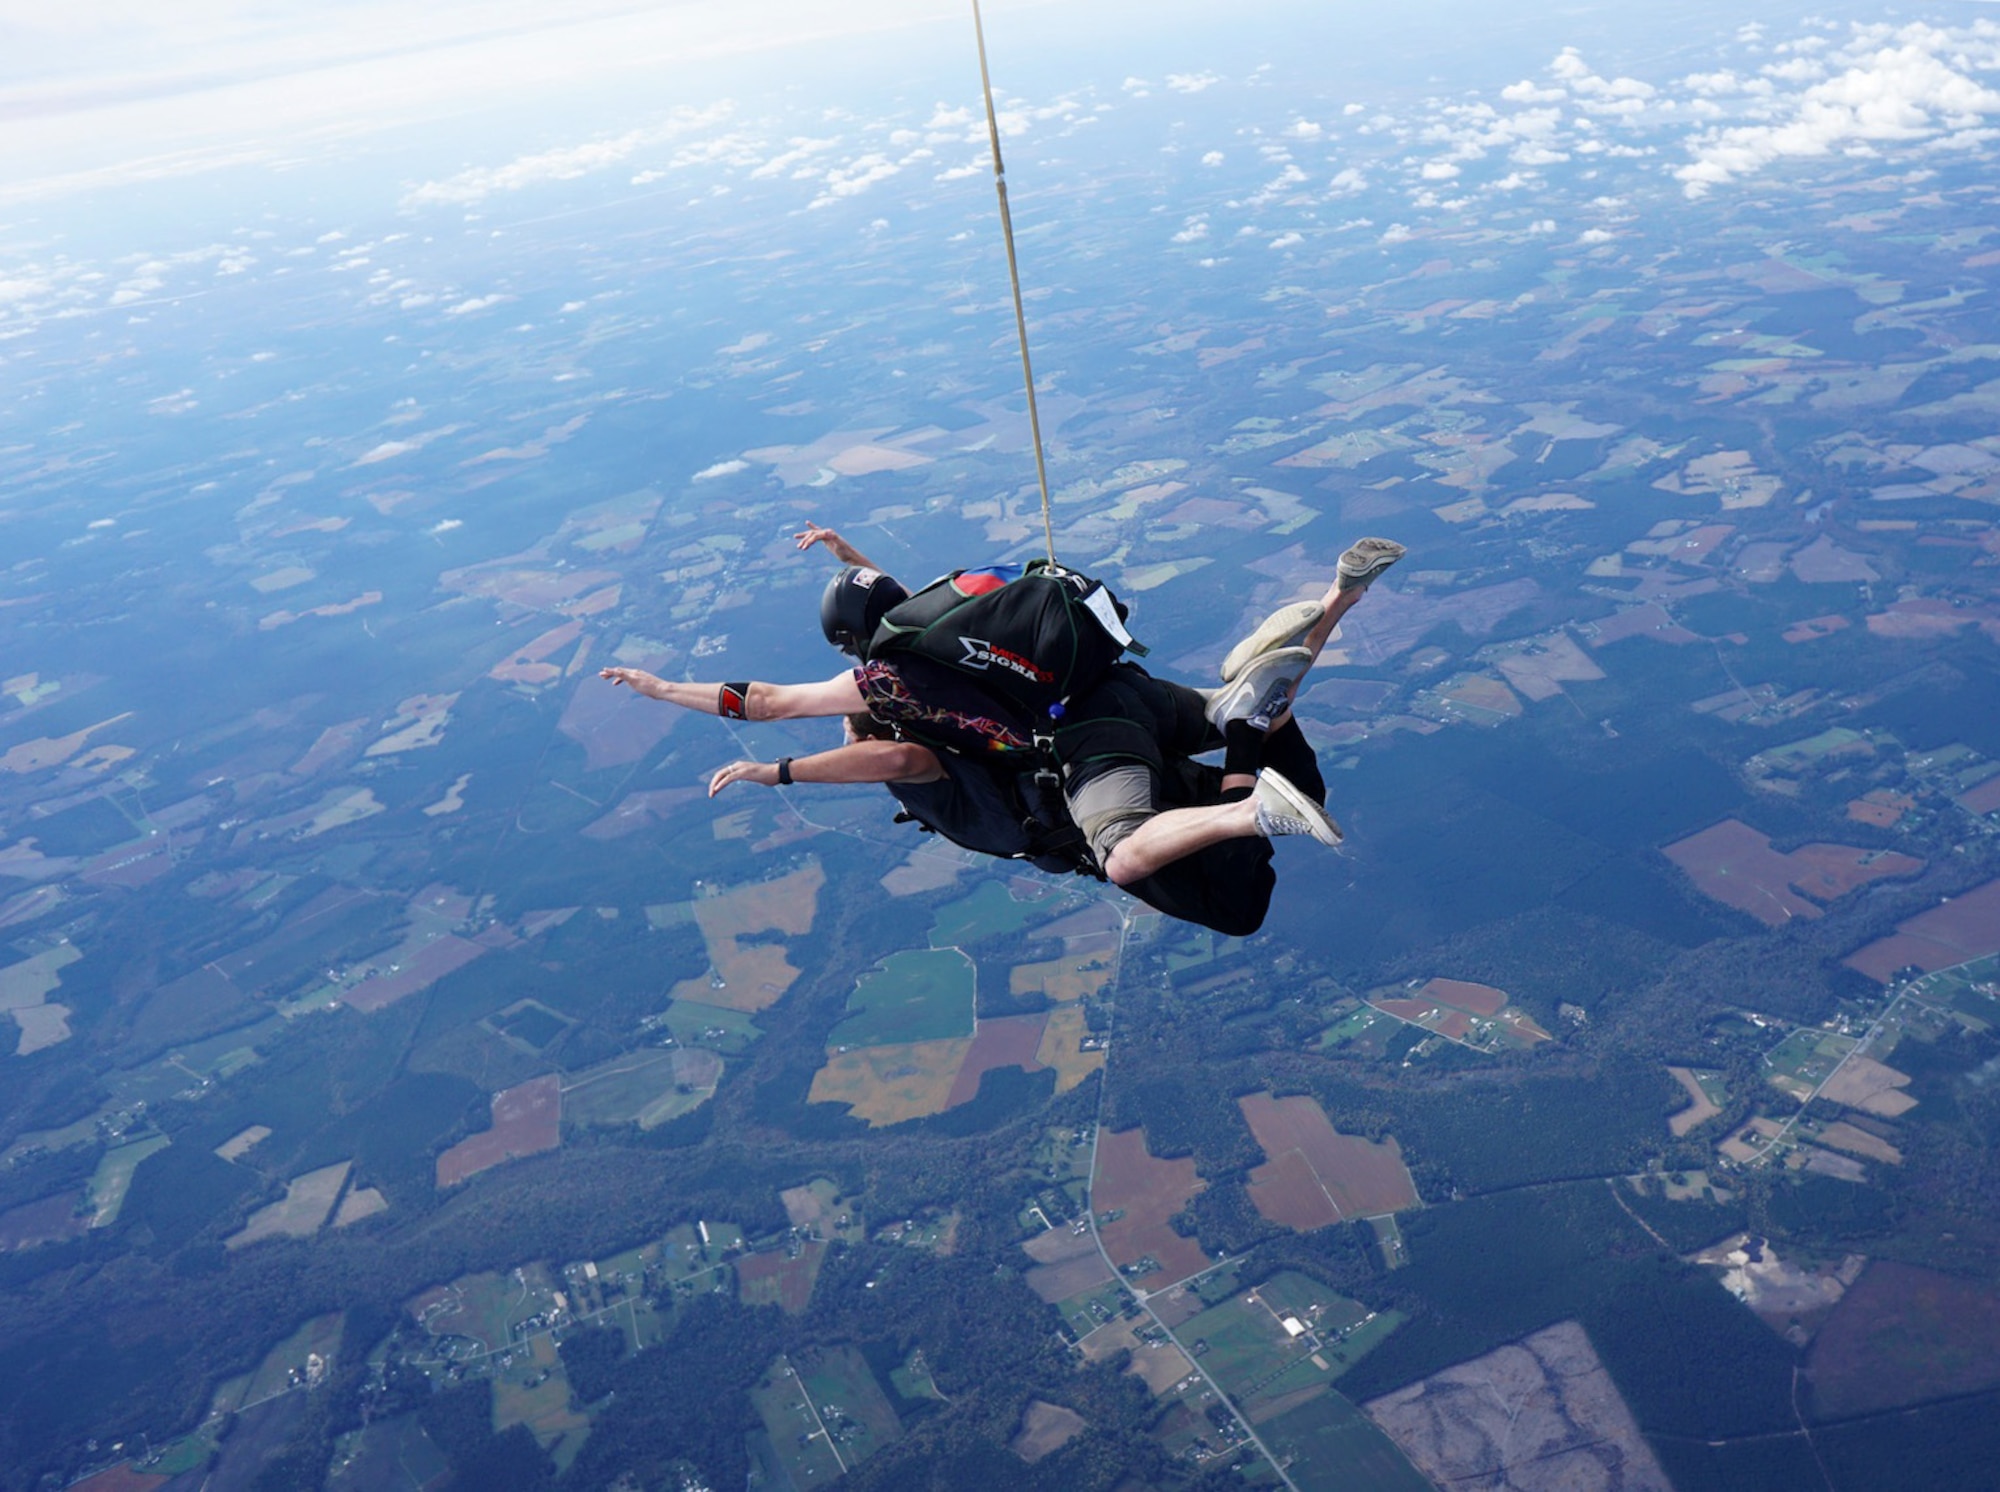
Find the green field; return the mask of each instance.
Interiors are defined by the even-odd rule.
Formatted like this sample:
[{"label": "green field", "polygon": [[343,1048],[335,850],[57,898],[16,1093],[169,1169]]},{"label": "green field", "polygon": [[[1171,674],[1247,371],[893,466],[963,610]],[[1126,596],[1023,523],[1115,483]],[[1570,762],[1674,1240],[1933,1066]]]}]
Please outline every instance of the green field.
[{"label": "green field", "polygon": [[677,1000],[669,1005],[663,1016],[650,1018],[663,1025],[682,1045],[707,1047],[729,1056],[744,1051],[765,1033],[756,1025],[752,1015],[715,1006]]},{"label": "green field", "polygon": [[1379,1053],[1400,1023],[1395,1018],[1364,1003],[1325,1029],[1319,1038],[1318,1049],[1328,1050],[1353,1042]]},{"label": "green field", "polygon": [[1101,1325],[1118,1318],[1126,1303],[1125,1291],[1115,1280],[1063,1301],[1058,1308],[1064,1323],[1079,1340]]},{"label": "green field", "polygon": [[723,1067],[718,1057],[704,1050],[687,1051],[649,1049],[615,1058],[573,1075],[562,1090],[563,1119],[576,1124],[614,1126],[635,1123],[645,1131],[695,1109],[712,1097]]},{"label": "green field", "polygon": [[933,948],[942,949],[972,944],[985,939],[1018,931],[1054,911],[1057,898],[1048,897],[1031,901],[1017,900],[1003,881],[989,880],[968,896],[938,909],[930,936]]},{"label": "green field", "polygon": [[[1330,1384],[1395,1330],[1405,1318],[1396,1312],[1372,1313],[1364,1306],[1301,1274],[1286,1272],[1207,1309],[1175,1330],[1178,1340],[1197,1352],[1201,1365],[1245,1412],[1251,1413],[1286,1396]],[[1285,1326],[1287,1318],[1304,1328],[1294,1336]]]},{"label": "green field", "polygon": [[1393,1270],[1405,1266],[1409,1261],[1408,1251],[1393,1213],[1368,1219],[1386,1268]]},{"label": "green field", "polygon": [[849,1468],[865,1460],[901,1435],[900,1421],[859,1350],[844,1346],[800,1355],[793,1359],[828,1431]]},{"label": "green field", "polygon": [[1765,1059],[1767,1080],[1803,1102],[1857,1044],[1855,1039],[1810,1026],[1793,1031]]},{"label": "green field", "polygon": [[903,1364],[893,1370],[890,1375],[893,1389],[903,1400],[912,1402],[926,1399],[941,1400],[945,1397],[936,1385],[928,1363],[921,1348],[914,1349]]},{"label": "green field", "polygon": [[155,1134],[117,1146],[107,1151],[100,1161],[89,1183],[88,1200],[93,1210],[92,1228],[108,1226],[117,1219],[139,1165],[147,1158],[168,1147],[171,1142],[165,1134]]},{"label": "green field", "polygon": [[878,1046],[972,1036],[974,1028],[975,969],[968,957],[955,948],[904,951],[892,955],[862,977],[848,999],[848,1014],[827,1038],[830,1049]]},{"label": "green field", "polygon": [[850,1347],[792,1358],[781,1355],[751,1391],[752,1402],[766,1434],[752,1443],[763,1476],[753,1475],[752,1485],[800,1492],[829,1483],[897,1437],[901,1426],[859,1353]]},{"label": "green field", "polygon": [[1259,1426],[1259,1435],[1281,1460],[1289,1457],[1288,1475],[1303,1492],[1429,1492],[1431,1484],[1410,1464],[1391,1440],[1351,1402],[1329,1390]]}]

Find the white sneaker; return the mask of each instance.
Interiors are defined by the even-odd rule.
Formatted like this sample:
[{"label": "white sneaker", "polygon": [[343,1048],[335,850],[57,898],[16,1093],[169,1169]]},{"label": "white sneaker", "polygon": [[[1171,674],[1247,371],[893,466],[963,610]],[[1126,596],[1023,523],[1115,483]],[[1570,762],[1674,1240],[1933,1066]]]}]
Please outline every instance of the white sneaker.
[{"label": "white sneaker", "polygon": [[1345,550],[1337,563],[1338,588],[1343,591],[1364,589],[1375,579],[1404,556],[1407,551],[1404,545],[1382,538],[1362,538]]},{"label": "white sneaker", "polygon": [[1324,608],[1318,601],[1301,601],[1284,606],[1270,615],[1250,634],[1231,649],[1220,667],[1220,677],[1224,683],[1232,683],[1257,655],[1282,647],[1298,645],[1305,635],[1324,615]]},{"label": "white sneaker", "polygon": [[1265,652],[1255,657],[1234,682],[1210,693],[1207,717],[1220,730],[1231,720],[1246,719],[1258,730],[1267,731],[1289,709],[1296,687],[1313,660],[1310,650],[1300,646]]},{"label": "white sneaker", "polygon": [[1266,838],[1304,834],[1329,847],[1338,845],[1345,838],[1340,827],[1325,810],[1300,789],[1274,770],[1267,768],[1259,773],[1254,793],[1256,828]]}]

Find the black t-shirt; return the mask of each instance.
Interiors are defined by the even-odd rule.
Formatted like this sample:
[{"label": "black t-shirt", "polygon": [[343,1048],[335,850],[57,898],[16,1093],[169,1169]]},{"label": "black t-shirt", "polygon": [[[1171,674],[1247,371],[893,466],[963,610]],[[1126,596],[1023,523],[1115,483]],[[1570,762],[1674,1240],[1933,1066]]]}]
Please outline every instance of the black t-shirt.
[{"label": "black t-shirt", "polygon": [[947,753],[938,753],[945,776],[929,783],[889,783],[888,790],[916,820],[963,847],[984,854],[1005,857],[1029,853],[1034,846],[1001,776],[979,762]]}]

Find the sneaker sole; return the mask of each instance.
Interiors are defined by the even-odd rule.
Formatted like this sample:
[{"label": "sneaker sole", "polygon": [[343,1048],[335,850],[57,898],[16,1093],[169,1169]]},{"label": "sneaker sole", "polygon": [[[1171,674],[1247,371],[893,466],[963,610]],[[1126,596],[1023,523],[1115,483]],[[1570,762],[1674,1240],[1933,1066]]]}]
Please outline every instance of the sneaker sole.
[{"label": "sneaker sole", "polygon": [[1277,771],[1267,768],[1259,774],[1258,783],[1259,790],[1267,786],[1286,812],[1309,823],[1325,825],[1327,834],[1315,829],[1313,836],[1317,841],[1332,848],[1344,840],[1344,831],[1328,812]]},{"label": "sneaker sole", "polygon": [[[1205,715],[1217,729],[1224,729],[1234,710],[1248,705],[1252,710],[1281,674],[1266,682],[1256,697],[1245,697],[1245,686],[1248,680],[1248,669],[1234,682],[1211,692]],[[1252,664],[1267,659],[1283,659],[1296,670],[1290,682],[1294,695],[1312,660],[1309,650],[1302,648],[1288,648],[1259,654]]]},{"label": "sneaker sole", "polygon": [[1230,651],[1221,665],[1220,676],[1224,683],[1232,683],[1257,656],[1284,645],[1295,643],[1324,615],[1324,609],[1318,602],[1306,601],[1291,604],[1276,611]]},{"label": "sneaker sole", "polygon": [[1350,548],[1349,552],[1367,546],[1377,557],[1362,571],[1354,575],[1339,574],[1339,589],[1343,591],[1366,587],[1408,553],[1406,547],[1391,541],[1375,539],[1362,539]]}]

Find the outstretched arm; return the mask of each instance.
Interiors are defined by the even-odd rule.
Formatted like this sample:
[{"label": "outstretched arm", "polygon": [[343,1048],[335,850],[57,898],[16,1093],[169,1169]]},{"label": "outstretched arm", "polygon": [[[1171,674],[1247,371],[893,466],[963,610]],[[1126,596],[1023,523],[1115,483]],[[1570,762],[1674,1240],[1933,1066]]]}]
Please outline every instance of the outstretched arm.
[{"label": "outstretched arm", "polygon": [[[793,759],[789,770],[793,782],[830,784],[917,783],[936,781],[944,772],[934,752],[914,743],[872,740],[852,743],[829,751]],[[778,766],[774,763],[735,761],[718,770],[711,779],[708,795],[712,797],[739,780],[765,786],[778,786]]]},{"label": "outstretched arm", "polygon": [[842,564],[855,565],[878,570],[882,568],[864,555],[836,531],[808,520],[805,528],[793,535],[800,552],[818,544],[824,545]]},{"label": "outstretched arm", "polygon": [[[742,688],[743,711],[740,718],[759,721],[835,716],[861,711],[866,708],[852,672],[844,672],[817,684],[779,685],[753,681]],[[600,677],[616,685],[623,685],[647,697],[709,715],[722,715],[721,700],[725,685],[663,679],[642,669],[610,667],[600,670]]]}]

